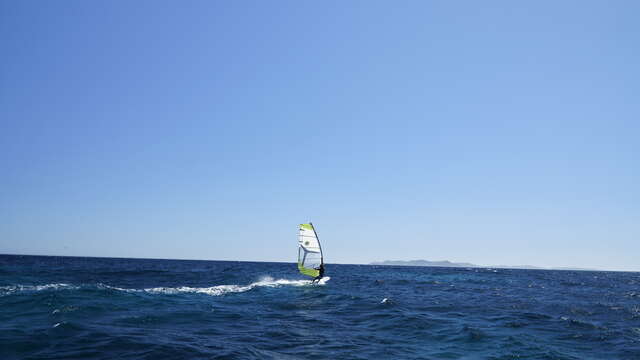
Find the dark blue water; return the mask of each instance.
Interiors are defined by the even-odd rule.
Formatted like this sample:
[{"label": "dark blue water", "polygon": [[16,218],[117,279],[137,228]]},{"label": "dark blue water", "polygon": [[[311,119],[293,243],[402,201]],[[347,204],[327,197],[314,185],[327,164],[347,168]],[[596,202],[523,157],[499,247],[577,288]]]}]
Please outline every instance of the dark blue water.
[{"label": "dark blue water", "polygon": [[332,277],[323,284],[313,285],[297,274],[295,264],[271,263],[15,256],[0,256],[0,359],[383,359],[640,359],[640,273],[367,266],[327,264],[327,275]]}]

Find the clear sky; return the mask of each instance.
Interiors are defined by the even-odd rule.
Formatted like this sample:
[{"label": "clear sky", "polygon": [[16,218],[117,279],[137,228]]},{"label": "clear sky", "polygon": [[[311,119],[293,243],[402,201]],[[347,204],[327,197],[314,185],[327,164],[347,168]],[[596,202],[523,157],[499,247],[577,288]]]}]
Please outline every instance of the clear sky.
[{"label": "clear sky", "polygon": [[640,271],[640,4],[636,1],[166,1],[1,1],[0,11],[0,253],[275,261],[296,261],[296,224],[311,220],[316,224],[328,263],[366,263],[377,260],[444,259],[490,265],[572,266]]}]

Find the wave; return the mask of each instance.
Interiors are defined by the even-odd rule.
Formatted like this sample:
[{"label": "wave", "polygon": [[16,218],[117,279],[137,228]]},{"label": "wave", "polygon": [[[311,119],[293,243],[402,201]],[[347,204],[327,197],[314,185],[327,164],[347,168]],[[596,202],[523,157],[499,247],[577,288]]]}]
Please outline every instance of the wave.
[{"label": "wave", "polygon": [[302,286],[321,286],[326,284],[330,277],[326,277],[315,283],[310,280],[301,280],[275,279],[267,276],[262,278],[258,281],[247,285],[220,285],[209,287],[190,287],[186,286],[174,287],[159,287],[138,289],[130,288],[123,288],[100,283],[93,285],[74,285],[63,283],[58,283],[39,285],[20,285],[0,286],[0,296],[4,296],[19,293],[38,292],[56,290],[76,290],[84,288],[92,288],[102,290],[112,290],[130,293],[169,294],[194,293],[214,296],[218,296],[230,293],[239,293],[248,291],[258,287]]},{"label": "wave", "polygon": [[265,277],[259,281],[246,285],[221,285],[210,287],[174,287],[161,287],[144,289],[143,291],[149,293],[171,294],[184,293],[198,293],[217,296],[229,293],[236,293],[245,292],[257,287],[265,287],[294,286],[302,286],[311,285],[311,280],[295,280],[279,279],[275,280],[269,277]]},{"label": "wave", "polygon": [[75,290],[80,289],[80,286],[73,285],[64,283],[52,283],[54,284],[34,285],[19,285],[0,286],[0,296],[12,294],[18,292],[36,292],[48,290],[68,290],[66,289]]}]

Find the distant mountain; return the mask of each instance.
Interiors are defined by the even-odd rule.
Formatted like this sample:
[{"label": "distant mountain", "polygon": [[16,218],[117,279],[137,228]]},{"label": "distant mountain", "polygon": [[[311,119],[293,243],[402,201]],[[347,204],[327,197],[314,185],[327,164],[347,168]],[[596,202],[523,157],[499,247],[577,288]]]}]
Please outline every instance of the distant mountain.
[{"label": "distant mountain", "polygon": [[441,261],[415,260],[404,261],[400,260],[396,261],[392,260],[385,260],[387,261],[375,262],[369,263],[372,265],[379,265],[402,266],[422,266],[445,267],[481,267],[475,264],[467,263],[457,263],[451,262],[447,260]]},{"label": "distant mountain", "polygon": [[466,267],[489,268],[516,269],[541,270],[557,270],[580,271],[599,271],[596,269],[581,268],[569,267],[545,268],[531,265],[520,265],[512,266],[508,265],[488,266],[478,265],[470,263],[457,263],[446,260],[440,261],[416,260],[402,261],[404,260],[384,260],[386,261],[371,262],[370,265],[400,266],[420,266],[443,267]]}]

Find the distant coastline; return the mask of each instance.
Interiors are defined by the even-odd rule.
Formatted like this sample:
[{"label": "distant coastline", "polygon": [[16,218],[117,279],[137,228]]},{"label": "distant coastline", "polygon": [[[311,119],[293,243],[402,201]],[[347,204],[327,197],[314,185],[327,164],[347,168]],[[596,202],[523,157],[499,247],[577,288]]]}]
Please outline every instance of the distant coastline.
[{"label": "distant coastline", "polygon": [[[556,270],[579,271],[597,271],[620,272],[640,272],[637,270],[607,270],[590,268],[568,267],[551,267],[547,268],[530,265],[518,265],[514,266],[508,265],[480,265],[463,262],[453,262],[446,260],[439,261],[419,260],[385,260],[383,261],[377,261],[366,264],[358,263],[334,263],[341,265],[352,265],[356,264],[361,265],[386,266],[414,266],[437,267],[487,268],[494,269],[516,269],[539,270]],[[48,257],[71,258],[110,259],[133,260],[156,260],[179,261],[205,261],[241,263],[243,262],[258,263],[291,263],[291,261],[277,261],[255,260],[205,259],[183,258],[147,257],[102,256],[88,255],[52,255],[8,253],[0,253],[0,256],[27,257]]]},{"label": "distant coastline", "polygon": [[506,265],[486,266],[463,262],[453,262],[446,260],[439,261],[419,260],[385,260],[383,261],[371,262],[370,265],[395,266],[415,266],[438,267],[443,267],[488,268],[518,269],[537,270],[556,270],[579,271],[601,271],[596,269],[569,267],[563,267],[547,268],[530,265],[520,265],[512,266]]}]

